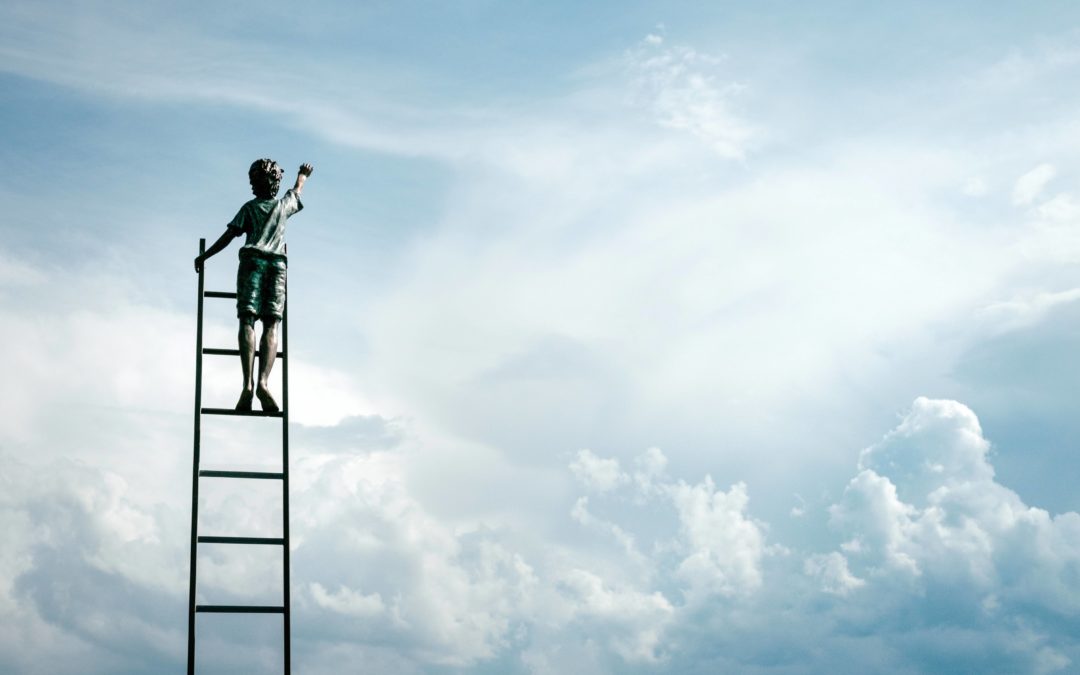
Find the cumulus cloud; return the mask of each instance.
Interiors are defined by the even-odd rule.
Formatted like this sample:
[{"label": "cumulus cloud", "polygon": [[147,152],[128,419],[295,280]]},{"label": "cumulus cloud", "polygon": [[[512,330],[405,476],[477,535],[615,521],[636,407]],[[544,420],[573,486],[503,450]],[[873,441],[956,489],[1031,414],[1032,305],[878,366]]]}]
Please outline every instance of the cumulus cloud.
[{"label": "cumulus cloud", "polygon": [[[667,544],[680,557],[672,573],[683,582],[684,595],[693,602],[716,595],[726,596],[751,594],[760,587],[762,580],[761,561],[766,552],[765,536],[762,524],[752,519],[748,513],[749,498],[746,485],[740,482],[733,485],[728,491],[718,490],[710,476],[695,484],[672,480],[661,474],[668,460],[658,448],[651,448],[634,461],[638,468],[633,481],[626,481],[627,497],[643,504],[659,502],[668,504],[676,516],[679,536]],[[582,497],[575,508],[576,519],[585,525],[593,522],[586,508],[588,502]],[[609,524],[623,544],[634,541],[622,528]]]},{"label": "cumulus cloud", "polygon": [[588,508],[588,497],[583,496],[576,501],[571,511],[571,515],[575,521],[586,527],[591,527],[607,533],[620,544],[631,561],[640,562],[643,558],[637,550],[634,537],[617,524],[600,519],[593,515]]},{"label": "cumulus cloud", "polygon": [[614,628],[614,634],[609,638],[612,649],[627,661],[656,661],[658,657],[657,650],[661,644],[664,626],[670,618],[674,611],[669,601],[659,592],[646,593],[631,589],[619,589],[609,588],[601,577],[584,570],[571,570],[562,577],[561,583],[573,597],[577,607],[576,612],[579,616],[596,619]]},{"label": "cumulus cloud", "polygon": [[762,585],[761,560],[764,550],[764,536],[760,526],[747,517],[748,494],[745,483],[735,483],[727,493],[716,489],[710,476],[701,483],[692,486],[681,482],[669,488],[671,498],[678,512],[686,556],[678,566],[678,576],[686,581],[692,594],[713,593],[724,595],[752,592]]},{"label": "cumulus cloud", "polygon": [[[294,556],[298,569],[312,555],[350,561],[348,565],[322,566],[321,576],[308,586],[315,606],[358,620],[357,630],[404,641],[418,661],[466,666],[518,646],[533,672],[542,672],[565,656],[570,628],[603,647],[596,663],[664,662],[668,657],[664,642],[669,626],[691,604],[707,605],[710,598],[747,597],[761,587],[765,539],[761,524],[749,518],[746,485],[736,484],[728,491],[717,490],[709,476],[697,484],[671,480],[662,473],[667,459],[654,447],[636,459],[635,480],[618,470],[618,461],[581,450],[567,466],[604,508],[626,499],[671,510],[664,529],[639,533],[633,523],[605,520],[591,512],[589,496],[580,497],[569,514],[580,526],[603,533],[618,545],[623,561],[598,554],[604,547],[591,545],[584,550],[562,544],[532,553],[529,559],[513,550],[509,533],[490,528],[457,533],[440,522],[406,492],[402,456],[378,451],[363,457],[310,458],[300,469],[297,530],[306,533]],[[684,600],[680,605],[652,584],[657,575],[678,582]]]},{"label": "cumulus cloud", "polygon": [[[1026,505],[1016,493],[997,482],[988,455],[990,447],[972,410],[956,401],[918,398],[901,423],[880,442],[861,453],[859,474],[849,482],[842,499],[830,509],[831,525],[847,539],[842,551],[807,559],[806,573],[823,578],[831,564],[833,577],[849,577],[848,590],[858,586],[866,601],[922,605],[918,611],[925,620],[967,623],[988,620],[1006,622],[1020,621],[1041,636],[1042,643],[1080,609],[1080,588],[1073,582],[1080,567],[1080,514],[1070,512],[1053,516],[1044,510]],[[1075,652],[1075,645],[1059,634],[1053,642],[1025,650],[1030,667],[1045,673],[1062,669],[1072,662],[1063,650]],[[929,600],[928,593],[943,594],[953,606],[947,608]],[[832,593],[845,587],[834,581],[824,587]]]},{"label": "cumulus cloud", "polygon": [[171,536],[183,519],[183,513],[147,509],[133,499],[122,477],[63,460],[35,467],[4,453],[0,484],[0,520],[4,525],[6,542],[0,557],[0,636],[5,648],[0,651],[0,664],[5,671],[27,673],[72,672],[75,663],[84,672],[133,672],[156,669],[163,663],[175,663],[183,633],[171,615],[184,607],[186,570],[183,539]]},{"label": "cumulus cloud", "polygon": [[865,580],[858,578],[851,573],[848,566],[847,558],[839,552],[833,552],[823,555],[812,555],[805,560],[804,567],[804,572],[808,575],[816,578],[820,581],[822,590],[828,593],[844,596],[865,585]]},{"label": "cumulus cloud", "polygon": [[598,457],[586,448],[580,451],[569,467],[575,477],[591,490],[598,492],[607,492],[617,487],[621,483],[627,481],[627,476],[620,471],[618,460],[613,458],[603,459]]},{"label": "cumulus cloud", "polygon": [[[662,623],[664,639],[693,648],[660,650],[664,672],[708,672],[709,659],[697,640],[709,634],[722,645],[724,667],[752,672],[786,672],[781,662],[768,665],[753,644],[783,645],[793,655],[788,665],[819,673],[846,663],[877,671],[949,672],[948,663],[974,665],[988,672],[1060,672],[1074,663],[1079,647],[1063,628],[1077,610],[1080,590],[1072,580],[1080,564],[1080,549],[1067,542],[1079,541],[1080,514],[1053,515],[1025,504],[1015,492],[998,483],[989,455],[991,447],[974,412],[959,402],[918,398],[893,430],[859,455],[856,475],[828,511],[830,525],[838,537],[836,551],[788,551],[788,556],[769,555],[780,545],[768,542],[765,525],[749,517],[746,485],[737,482],[727,492],[716,489],[710,478],[693,484],[663,476],[646,482],[625,481],[613,490],[579,500],[575,517],[584,527],[598,526],[590,511],[614,500],[672,508],[678,535],[674,539],[650,541],[644,525],[624,516],[604,525],[633,538],[652,577],[676,584],[677,593],[663,593],[674,613]],[[773,629],[787,611],[795,612],[788,630],[808,638],[784,640]],[[665,465],[663,453],[653,448],[634,463]],[[550,663],[556,655],[535,648],[529,653],[536,663]]]},{"label": "cumulus cloud", "polygon": [[[619,673],[644,668],[658,672],[705,673],[710,664],[750,672],[785,672],[765,655],[780,646],[809,668],[826,671],[849,661],[871,670],[942,670],[924,658],[976,663],[981,650],[1012,672],[1060,672],[1076,661],[1078,648],[1062,628],[1080,608],[1080,590],[1073,580],[1080,569],[1080,514],[1049,515],[998,482],[988,455],[991,447],[974,412],[958,402],[918,399],[896,427],[858,456],[857,473],[829,512],[837,549],[790,552],[780,557],[765,524],[751,515],[748,484],[736,480],[724,491],[708,475],[693,481],[674,477],[666,454],[653,446],[627,462],[582,449],[566,463],[566,475],[585,492],[562,517],[588,535],[583,541],[557,535],[540,539],[475,519],[454,522],[431,511],[411,489],[413,430],[374,416],[345,418],[338,427],[300,428],[311,448],[294,464],[294,586],[296,655],[324,672],[337,672],[362,654],[386,673],[481,668],[515,654],[517,673]],[[182,613],[186,583],[186,504],[147,503],[122,476],[62,463],[51,468],[55,480],[42,482],[30,467],[6,460],[1,517],[11,537],[1,556],[5,635],[13,635],[1,663],[19,672],[67,672],[59,660],[30,665],[27,646],[51,644],[64,659],[89,659],[101,673],[133,671],[182,660],[182,632],[167,609]],[[252,561],[210,560],[205,569],[217,586],[253,592],[264,569]],[[109,619],[129,636],[123,646],[97,627],[93,608],[106,598],[76,588],[141,599]],[[244,633],[228,633],[226,639],[264,649]],[[723,661],[708,652],[709,643],[724,648]],[[946,634],[968,646],[959,656]]]},{"label": "cumulus cloud", "polygon": [[[294,529],[304,533],[294,553],[295,569],[306,569],[313,579],[308,585],[316,606],[369,622],[367,628],[398,642],[421,661],[463,666],[492,656],[506,646],[531,599],[536,580],[534,571],[524,560],[501,544],[496,534],[458,533],[431,516],[406,490],[401,456],[379,452],[363,457],[314,458],[298,467],[302,487],[294,498]],[[390,620],[382,616],[384,604]]]}]

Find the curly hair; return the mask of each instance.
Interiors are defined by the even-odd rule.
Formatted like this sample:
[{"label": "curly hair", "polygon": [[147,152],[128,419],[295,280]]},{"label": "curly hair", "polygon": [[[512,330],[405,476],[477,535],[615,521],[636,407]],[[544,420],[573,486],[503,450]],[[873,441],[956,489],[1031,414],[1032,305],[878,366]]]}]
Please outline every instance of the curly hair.
[{"label": "curly hair", "polygon": [[268,158],[257,160],[251,164],[248,174],[253,194],[259,199],[271,199],[277,196],[284,171],[276,162]]}]

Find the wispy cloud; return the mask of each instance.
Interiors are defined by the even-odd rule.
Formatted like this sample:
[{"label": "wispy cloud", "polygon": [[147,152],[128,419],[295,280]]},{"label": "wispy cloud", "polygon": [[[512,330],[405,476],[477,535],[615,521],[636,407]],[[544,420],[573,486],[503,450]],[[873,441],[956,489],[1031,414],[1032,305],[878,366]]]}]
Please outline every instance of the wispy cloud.
[{"label": "wispy cloud", "polygon": [[1013,190],[1013,203],[1020,206],[1030,205],[1042,192],[1046,186],[1056,175],[1056,170],[1052,165],[1043,163],[1018,178]]},{"label": "wispy cloud", "polygon": [[734,113],[733,108],[745,85],[724,78],[724,57],[711,55],[682,45],[665,46],[661,35],[650,34],[625,57],[633,86],[632,100],[655,116],[656,122],[664,127],[689,133],[705,143],[722,158],[742,159],[749,147],[760,138],[762,131]]}]

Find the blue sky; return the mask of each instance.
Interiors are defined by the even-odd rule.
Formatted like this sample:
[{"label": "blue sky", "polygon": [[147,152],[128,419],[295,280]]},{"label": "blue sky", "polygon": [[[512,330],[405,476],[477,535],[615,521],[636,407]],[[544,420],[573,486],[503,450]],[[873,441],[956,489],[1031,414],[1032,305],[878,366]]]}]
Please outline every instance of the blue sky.
[{"label": "blue sky", "polygon": [[[5,133],[0,308],[6,339],[0,432],[0,671],[23,673],[174,672],[184,661],[196,275],[190,270],[199,237],[215,238],[249,194],[245,168],[257,156],[315,165],[302,212],[289,222],[292,362],[294,667],[298,673],[607,673],[1072,672],[1080,661],[1080,482],[1076,344],[1080,334],[1079,14],[1073,4],[780,2],[652,3],[232,3],[193,9],[168,3],[6,2],[0,12],[0,111]],[[276,662],[276,624],[200,618],[200,664],[208,672],[248,672]],[[276,557],[206,547],[199,563],[205,601],[274,602]],[[206,487],[203,531],[273,536],[278,506],[273,493]],[[266,466],[265,426],[207,423],[208,464]],[[239,369],[231,362],[208,367],[205,400],[224,406],[236,399]],[[228,347],[236,331],[230,307],[210,308],[207,343]],[[235,248],[210,261],[209,286],[227,290],[234,275]]]}]

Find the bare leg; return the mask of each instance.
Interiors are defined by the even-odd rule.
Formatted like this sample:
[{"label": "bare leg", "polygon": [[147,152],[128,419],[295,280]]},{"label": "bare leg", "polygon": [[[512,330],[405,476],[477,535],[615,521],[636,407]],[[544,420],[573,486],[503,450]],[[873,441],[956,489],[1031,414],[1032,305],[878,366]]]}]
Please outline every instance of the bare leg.
[{"label": "bare leg", "polygon": [[268,379],[275,361],[277,349],[277,330],[278,320],[270,317],[262,318],[263,328],[260,351],[260,370],[256,392],[264,411],[275,412],[280,409],[268,390]]},{"label": "bare leg", "polygon": [[254,390],[253,372],[255,345],[254,317],[245,317],[240,319],[238,339],[243,378],[243,387],[241,396],[236,406],[236,410],[249,412],[252,408],[252,401]]}]

